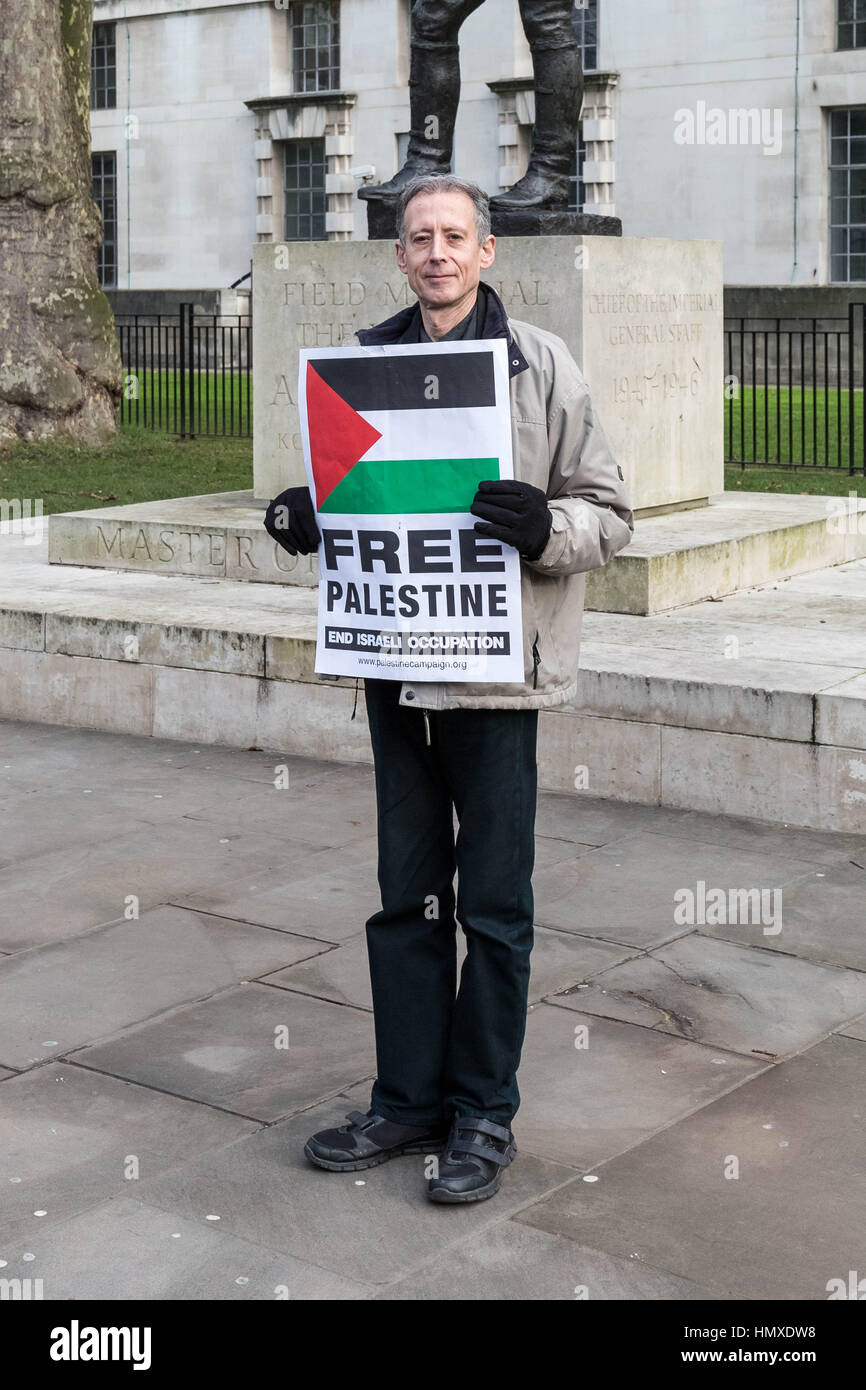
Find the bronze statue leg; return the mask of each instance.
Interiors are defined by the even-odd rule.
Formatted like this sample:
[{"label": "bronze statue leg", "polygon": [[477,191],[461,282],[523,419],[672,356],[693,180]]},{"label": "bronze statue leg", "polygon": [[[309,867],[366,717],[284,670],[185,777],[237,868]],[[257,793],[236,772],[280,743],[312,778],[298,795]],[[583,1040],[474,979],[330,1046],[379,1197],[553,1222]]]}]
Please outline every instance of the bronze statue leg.
[{"label": "bronze statue leg", "polygon": [[490,199],[491,208],[504,210],[534,207],[567,207],[569,179],[577,145],[578,121],[583,91],[582,69],[571,20],[572,0],[519,0],[521,17],[532,54],[535,83],[535,118],[527,173],[510,189]]},{"label": "bronze statue leg", "polygon": [[404,185],[420,174],[448,172],[451,160],[454,129],[460,91],[458,31],[466,17],[482,4],[484,0],[413,0],[411,14],[410,79],[410,134],[406,162],[393,178],[380,185],[368,185],[359,190],[359,197],[366,198],[399,193]]}]

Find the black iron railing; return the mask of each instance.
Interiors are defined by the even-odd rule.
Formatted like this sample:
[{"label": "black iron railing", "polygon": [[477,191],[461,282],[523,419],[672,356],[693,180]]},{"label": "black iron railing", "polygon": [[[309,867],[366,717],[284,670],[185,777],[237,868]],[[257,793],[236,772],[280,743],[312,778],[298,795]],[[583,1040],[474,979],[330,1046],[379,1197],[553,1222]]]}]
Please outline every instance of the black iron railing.
[{"label": "black iron railing", "polygon": [[124,375],[119,417],[123,426],[164,431],[184,438],[202,435],[252,436],[252,326],[248,317],[196,314],[192,303],[183,303],[177,315],[115,315]]},{"label": "black iron railing", "polygon": [[727,318],[725,325],[725,450],[727,463],[781,464],[794,467],[832,467],[866,474],[866,447],[863,424],[865,302],[849,304],[848,318]]}]

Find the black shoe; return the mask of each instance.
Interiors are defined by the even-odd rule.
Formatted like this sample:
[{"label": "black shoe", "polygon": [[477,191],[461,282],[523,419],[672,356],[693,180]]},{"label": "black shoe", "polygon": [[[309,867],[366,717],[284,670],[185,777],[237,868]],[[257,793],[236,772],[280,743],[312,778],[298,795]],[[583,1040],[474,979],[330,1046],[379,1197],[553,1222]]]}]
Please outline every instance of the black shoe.
[{"label": "black shoe", "polygon": [[503,212],[525,209],[567,209],[570,190],[570,180],[567,172],[552,173],[530,167],[526,174],[510,189],[489,199],[489,205],[492,212]]},{"label": "black shoe", "polygon": [[417,178],[429,174],[448,173],[450,168],[447,164],[443,167],[435,164],[405,164],[392,178],[380,184],[362,185],[358,190],[358,197],[363,200],[386,198],[392,198],[396,200],[406,186]]},{"label": "black shoe", "polygon": [[357,1171],[372,1167],[400,1154],[439,1153],[448,1137],[447,1130],[441,1127],[401,1125],[369,1111],[365,1114],[356,1111],[347,1114],[348,1125],[318,1132],[307,1141],[303,1152],[314,1164],[332,1171]]},{"label": "black shoe", "polygon": [[438,1176],[428,1180],[428,1196],[433,1202],[458,1203],[482,1200],[491,1197],[499,1190],[503,1168],[510,1164],[517,1152],[517,1147],[510,1129],[483,1118],[455,1115],[445,1148],[440,1158]]}]

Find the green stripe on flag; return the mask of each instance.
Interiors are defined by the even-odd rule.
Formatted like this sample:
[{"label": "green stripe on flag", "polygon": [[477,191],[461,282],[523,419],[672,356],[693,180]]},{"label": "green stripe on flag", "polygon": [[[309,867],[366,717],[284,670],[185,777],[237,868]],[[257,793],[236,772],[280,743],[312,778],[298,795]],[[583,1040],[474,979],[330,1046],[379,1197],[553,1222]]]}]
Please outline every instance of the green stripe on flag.
[{"label": "green stripe on flag", "polygon": [[360,460],[333,490],[319,509],[323,513],[368,514],[454,512],[468,512],[481,480],[499,478],[499,460],[495,458],[458,459]]}]

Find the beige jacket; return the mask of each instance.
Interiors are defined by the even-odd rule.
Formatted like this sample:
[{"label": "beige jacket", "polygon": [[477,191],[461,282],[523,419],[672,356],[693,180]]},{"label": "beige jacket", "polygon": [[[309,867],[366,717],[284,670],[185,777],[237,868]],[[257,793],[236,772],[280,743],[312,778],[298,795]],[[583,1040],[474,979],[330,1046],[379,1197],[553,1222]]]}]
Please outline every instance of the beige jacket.
[{"label": "beige jacket", "polygon": [[[573,698],[576,690],[586,573],[603,565],[630,543],[634,529],[633,514],[620,469],[593,406],[587,384],[564,342],[558,336],[522,321],[507,318],[502,302],[489,285],[481,285],[487,302],[481,337],[504,336],[508,341],[514,476],[545,490],[554,520],[545,549],[536,561],[520,560],[525,670],[523,683],[401,682],[400,703],[419,709],[494,708],[550,708]],[[357,332],[359,344],[398,341],[412,314],[421,312],[416,304],[374,328]]]}]

